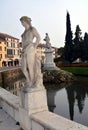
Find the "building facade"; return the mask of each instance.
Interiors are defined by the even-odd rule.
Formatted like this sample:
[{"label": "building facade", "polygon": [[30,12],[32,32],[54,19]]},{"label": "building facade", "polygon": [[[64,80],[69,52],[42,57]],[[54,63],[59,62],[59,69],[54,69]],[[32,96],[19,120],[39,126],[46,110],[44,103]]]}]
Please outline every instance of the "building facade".
[{"label": "building facade", "polygon": [[4,40],[0,38],[0,67],[6,66],[6,60],[7,54],[6,45]]},{"label": "building facade", "polygon": [[[39,44],[37,48],[37,53],[38,51],[39,56],[41,59],[41,64],[43,65],[45,62],[45,54],[46,44]],[[51,47],[53,50],[53,58],[55,58],[57,53],[58,48],[51,46]]]},{"label": "building facade", "polygon": [[41,61],[41,64],[44,64],[45,60],[45,46],[44,48],[43,44],[39,44],[37,48],[37,51]]},{"label": "building facade", "polygon": [[[0,67],[5,66],[14,66],[19,65],[20,58],[19,53],[19,39],[18,39],[7,34],[1,33],[0,34],[0,38],[1,40],[2,38],[3,42],[1,42],[2,49],[3,48],[7,47],[6,48],[6,52],[5,59],[2,57],[1,59],[2,63],[1,62],[2,65]],[[4,54],[3,49],[2,51],[3,56]],[[3,62],[5,64],[2,64]],[[4,42],[4,45],[3,43]]]},{"label": "building facade", "polygon": [[[22,47],[22,43],[18,41],[20,40],[7,34],[1,33],[0,34],[0,67],[7,66],[14,66],[21,65],[21,57],[22,59],[21,55]],[[39,44],[37,48],[37,51],[39,56],[41,60],[41,62],[42,66],[45,62],[45,44]],[[54,54],[54,58],[55,56],[56,48],[54,47],[52,47],[54,51],[53,56]]]}]

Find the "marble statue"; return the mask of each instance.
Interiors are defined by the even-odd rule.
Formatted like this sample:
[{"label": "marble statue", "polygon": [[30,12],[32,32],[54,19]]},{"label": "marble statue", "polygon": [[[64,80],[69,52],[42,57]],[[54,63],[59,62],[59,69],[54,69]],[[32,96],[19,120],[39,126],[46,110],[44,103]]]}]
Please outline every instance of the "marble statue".
[{"label": "marble statue", "polygon": [[[35,27],[32,26],[31,22],[31,18],[27,17],[28,16],[24,16],[20,18],[21,23],[25,29],[25,30],[22,35],[22,48],[23,46],[22,55],[22,71],[26,78],[26,87],[30,89],[31,88],[37,87],[42,85],[43,84],[42,80],[41,65],[40,60],[37,53],[37,47],[40,41],[40,36]],[[34,40],[35,38],[35,42]]]},{"label": "marble statue", "polygon": [[46,41],[45,55],[45,61],[43,69],[46,70],[59,70],[56,66],[53,59],[55,58],[53,56],[54,50],[51,45],[50,40],[48,33],[46,33],[46,35],[44,39],[44,41]]},{"label": "marble statue", "polygon": [[46,33],[46,35],[44,39],[45,42],[46,40],[46,47],[48,47],[48,49],[51,49],[51,45],[50,40],[48,33]]}]

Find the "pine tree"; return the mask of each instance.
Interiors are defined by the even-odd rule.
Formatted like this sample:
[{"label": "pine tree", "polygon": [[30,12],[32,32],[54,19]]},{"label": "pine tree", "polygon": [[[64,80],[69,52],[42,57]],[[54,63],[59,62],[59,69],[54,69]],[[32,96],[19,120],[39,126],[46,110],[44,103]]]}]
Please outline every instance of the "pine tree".
[{"label": "pine tree", "polygon": [[66,32],[65,43],[64,52],[63,57],[64,55],[64,60],[71,62],[72,60],[72,54],[73,56],[72,51],[73,46],[72,41],[72,36],[71,25],[69,12],[67,12],[66,21]]}]

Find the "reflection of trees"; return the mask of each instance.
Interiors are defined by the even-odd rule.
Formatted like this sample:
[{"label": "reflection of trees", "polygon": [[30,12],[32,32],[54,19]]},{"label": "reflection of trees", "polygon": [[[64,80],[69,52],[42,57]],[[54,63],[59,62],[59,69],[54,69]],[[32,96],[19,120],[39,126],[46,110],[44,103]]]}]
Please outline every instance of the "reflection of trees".
[{"label": "reflection of trees", "polygon": [[79,88],[79,87],[75,89],[76,93],[76,97],[78,104],[79,112],[82,113],[84,106],[84,104],[86,93],[84,88]]},{"label": "reflection of trees", "polygon": [[75,95],[74,90],[73,88],[72,91],[70,87],[68,87],[67,89],[66,87],[68,99],[69,105],[70,118],[72,120],[73,120],[74,112],[74,107],[75,97],[74,93]]},{"label": "reflection of trees", "polygon": [[52,112],[54,112],[54,110],[56,106],[55,102],[55,98],[56,92],[60,90],[69,86],[70,85],[72,84],[68,83],[70,84],[65,83],[61,83],[61,84],[55,86],[55,84],[45,84],[45,86],[47,90],[47,98],[49,110]]},{"label": "reflection of trees", "polygon": [[68,100],[69,106],[70,119],[73,120],[74,118],[74,105],[76,100],[77,100],[77,104],[79,109],[79,112],[82,113],[83,109],[85,104],[84,103],[86,95],[88,95],[88,85],[85,85],[85,87],[83,83],[83,88],[82,86],[81,88],[82,85],[75,83],[77,84],[72,84],[71,86],[66,88]]}]

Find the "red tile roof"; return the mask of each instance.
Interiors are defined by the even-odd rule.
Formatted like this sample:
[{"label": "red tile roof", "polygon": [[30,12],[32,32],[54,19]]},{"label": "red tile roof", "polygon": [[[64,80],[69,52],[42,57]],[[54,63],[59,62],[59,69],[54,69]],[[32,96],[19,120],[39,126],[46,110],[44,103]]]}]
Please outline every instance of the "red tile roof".
[{"label": "red tile roof", "polygon": [[5,41],[5,38],[11,38],[19,40],[19,39],[9,35],[4,33],[0,33],[0,38],[3,38]]}]

